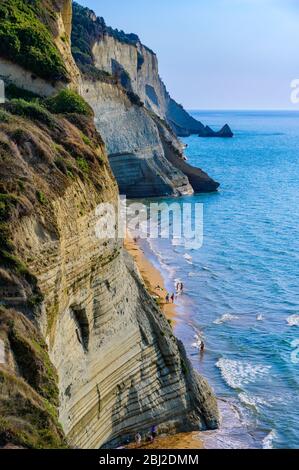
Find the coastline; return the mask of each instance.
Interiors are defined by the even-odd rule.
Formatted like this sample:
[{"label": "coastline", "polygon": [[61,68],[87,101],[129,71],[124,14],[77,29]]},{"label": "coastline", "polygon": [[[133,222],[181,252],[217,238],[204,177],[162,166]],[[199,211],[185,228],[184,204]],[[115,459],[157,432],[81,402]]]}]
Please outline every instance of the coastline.
[{"label": "coastline", "polygon": [[161,273],[151,262],[146,256],[143,250],[139,246],[139,245],[128,233],[124,241],[124,247],[134,259],[145,285],[150,294],[157,300],[161,309],[174,326],[177,315],[175,302],[173,303],[168,303],[164,300],[167,294],[167,290],[165,286],[165,282]]},{"label": "coastline", "polygon": [[[166,303],[165,299],[167,292],[164,279],[161,273],[151,262],[146,256],[144,252],[135,240],[128,234],[127,235],[124,241],[124,247],[134,259],[141,276],[147,289],[151,295],[157,299],[161,308],[168,320],[170,320],[173,326],[175,326],[177,314],[175,303]],[[203,449],[204,445],[200,435],[200,431],[197,432],[181,433],[171,435],[161,435],[157,437],[153,443],[144,443],[137,447],[135,443],[128,444],[128,448],[157,449]]]}]

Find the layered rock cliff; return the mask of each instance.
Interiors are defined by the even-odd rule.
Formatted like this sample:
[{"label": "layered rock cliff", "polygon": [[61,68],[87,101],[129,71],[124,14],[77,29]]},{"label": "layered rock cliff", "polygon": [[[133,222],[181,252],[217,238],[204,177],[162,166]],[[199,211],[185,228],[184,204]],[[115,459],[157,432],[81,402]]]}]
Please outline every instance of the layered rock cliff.
[{"label": "layered rock cliff", "polygon": [[[185,120],[196,121],[171,100],[158,74],[158,66],[155,54],[142,45],[136,35],[126,35],[107,27],[103,19],[99,18],[90,10],[74,3],[74,14],[72,40],[72,52],[82,72],[82,94],[95,111],[97,127],[103,138],[107,148],[109,159],[121,192],[129,197],[143,197],[169,195],[181,195],[204,191],[215,191],[219,185],[199,169],[194,169],[189,165],[187,173],[183,171],[188,168],[184,161],[183,148],[170,125],[172,121],[168,117],[169,103],[174,110],[176,105]],[[196,174],[196,178],[189,179],[189,173]],[[167,135],[167,142],[171,144],[166,146],[165,138]],[[193,131],[198,132],[198,127]]]},{"label": "layered rock cliff", "polygon": [[[95,128],[92,109],[73,91],[63,91],[51,99],[37,101],[28,91],[39,93],[41,81],[19,82],[12,74],[6,82],[19,84],[23,89],[14,88],[14,97],[19,93],[27,99],[15,99],[0,107],[0,338],[4,353],[4,362],[0,364],[0,448],[11,443],[22,447],[45,448],[70,447],[95,448],[114,445],[156,423],[163,429],[182,430],[214,428],[219,422],[216,400],[207,383],[193,370],[182,345],[175,337],[165,317],[146,290],[133,262],[123,249],[122,240],[115,238],[98,238],[96,229],[108,210],[104,203],[117,207],[117,185],[110,168],[103,141]],[[132,101],[133,97],[109,79],[99,87],[89,83],[90,93],[99,93],[104,102],[111,88],[113,95],[118,89],[124,112],[137,113],[134,119],[141,121],[148,112]],[[179,151],[178,143],[165,133],[165,124],[151,117],[155,125],[157,144],[171,146],[171,153]],[[33,14],[31,26],[45,25],[49,34],[47,38],[63,64],[62,55],[46,17]],[[54,2],[66,31],[69,27],[70,2]],[[165,177],[168,161],[163,147],[165,161],[153,160],[157,166],[164,164],[161,184],[170,184]],[[24,8],[33,3],[11,0],[2,4]],[[46,84],[55,90],[61,81],[61,75],[48,81],[42,77]],[[77,88],[78,81],[70,73],[64,83]],[[189,186],[182,172],[178,169],[178,185]],[[30,73],[30,68],[18,63],[23,73]],[[117,227],[117,220],[110,219],[111,225]],[[104,125],[109,126],[108,114]],[[79,74],[73,64],[75,77]]]},{"label": "layered rock cliff", "polygon": [[214,132],[211,128],[194,119],[188,112],[171,97],[159,75],[158,60],[156,54],[142,43],[137,35],[124,33],[107,26],[103,18],[97,18],[93,12],[74,3],[73,38],[73,49],[76,60],[85,70],[93,66],[110,74],[118,76],[121,83],[126,89],[138,95],[145,106],[167,122],[178,136],[187,136],[191,134],[197,134],[203,137],[214,137],[226,135],[232,137],[226,131],[226,126],[218,132]]},{"label": "layered rock cliff", "polygon": [[72,11],[72,6],[69,0],[57,0],[50,2],[46,0],[2,0],[0,6],[0,78],[42,96],[49,96],[66,85],[78,89],[80,79],[80,75],[70,51],[70,42]]}]

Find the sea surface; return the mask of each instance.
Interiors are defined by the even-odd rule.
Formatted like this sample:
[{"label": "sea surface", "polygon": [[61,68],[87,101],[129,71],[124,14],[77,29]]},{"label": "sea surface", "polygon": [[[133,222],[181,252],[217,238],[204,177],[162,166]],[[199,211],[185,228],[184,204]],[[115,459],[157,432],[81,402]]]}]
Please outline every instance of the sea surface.
[{"label": "sea surface", "polygon": [[[180,204],[198,202],[204,205],[203,247],[194,249],[169,239],[152,239],[141,242],[143,248],[163,274],[169,291],[173,292],[177,280],[184,282],[184,293],[177,298],[178,312],[176,335],[181,338],[196,369],[207,378],[218,396],[223,418],[221,431],[206,434],[206,447],[244,448],[248,447],[269,448],[299,448],[299,181],[299,112],[238,112],[194,111],[193,116],[217,130],[227,122],[235,133],[234,139],[211,139],[194,136],[182,139],[188,146],[186,154],[190,163],[203,168],[212,177],[221,183],[220,189],[217,193],[184,197],[175,201]],[[204,354],[200,354],[198,347],[203,339],[207,348]],[[173,198],[160,200],[173,203]]]}]

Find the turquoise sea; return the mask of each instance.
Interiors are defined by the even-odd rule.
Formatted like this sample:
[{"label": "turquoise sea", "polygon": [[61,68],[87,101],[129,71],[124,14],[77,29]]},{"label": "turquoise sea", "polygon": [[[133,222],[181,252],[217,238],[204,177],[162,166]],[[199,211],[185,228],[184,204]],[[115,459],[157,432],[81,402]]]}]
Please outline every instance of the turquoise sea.
[{"label": "turquoise sea", "polygon": [[[183,341],[194,366],[206,377],[218,396],[223,415],[223,423],[220,431],[207,433],[206,447],[234,447],[299,448],[299,442],[299,172],[299,112],[235,112],[195,111],[192,115],[217,130],[225,123],[229,124],[235,133],[234,139],[205,139],[194,136],[183,139],[188,146],[186,153],[191,164],[201,167],[222,184],[218,193],[185,197],[178,200],[179,204],[190,201],[204,203],[204,242],[202,248],[193,250],[176,244],[169,240],[151,240],[142,243],[144,249],[164,275],[169,291],[173,291],[177,280],[184,281],[185,293],[177,298],[179,318],[175,332]],[[201,356],[197,346],[203,338],[207,351]]]}]

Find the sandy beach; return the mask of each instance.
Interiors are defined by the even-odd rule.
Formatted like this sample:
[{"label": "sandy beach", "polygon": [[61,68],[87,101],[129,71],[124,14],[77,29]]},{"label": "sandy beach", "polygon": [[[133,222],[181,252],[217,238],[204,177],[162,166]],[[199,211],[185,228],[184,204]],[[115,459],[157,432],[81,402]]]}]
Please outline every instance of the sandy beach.
[{"label": "sandy beach", "polygon": [[[162,310],[168,319],[175,325],[176,319],[176,305],[171,303],[166,303],[165,299],[167,292],[163,278],[161,274],[146,257],[143,251],[133,239],[128,234],[123,245],[133,257],[146,286],[151,295],[160,299],[159,303]],[[201,449],[205,446],[200,438],[200,432],[192,432],[190,433],[181,433],[173,435],[162,435],[156,438],[155,443],[143,443],[140,448],[145,449]],[[127,447],[132,448],[137,448],[134,442]]]},{"label": "sandy beach", "polygon": [[175,323],[176,315],[176,307],[175,303],[166,303],[165,299],[167,292],[163,278],[161,274],[146,257],[143,251],[133,239],[128,235],[125,240],[124,245],[127,250],[133,257],[141,275],[144,281],[146,287],[150,294],[156,298],[160,299],[159,304],[162,310],[165,314],[168,319]]}]

